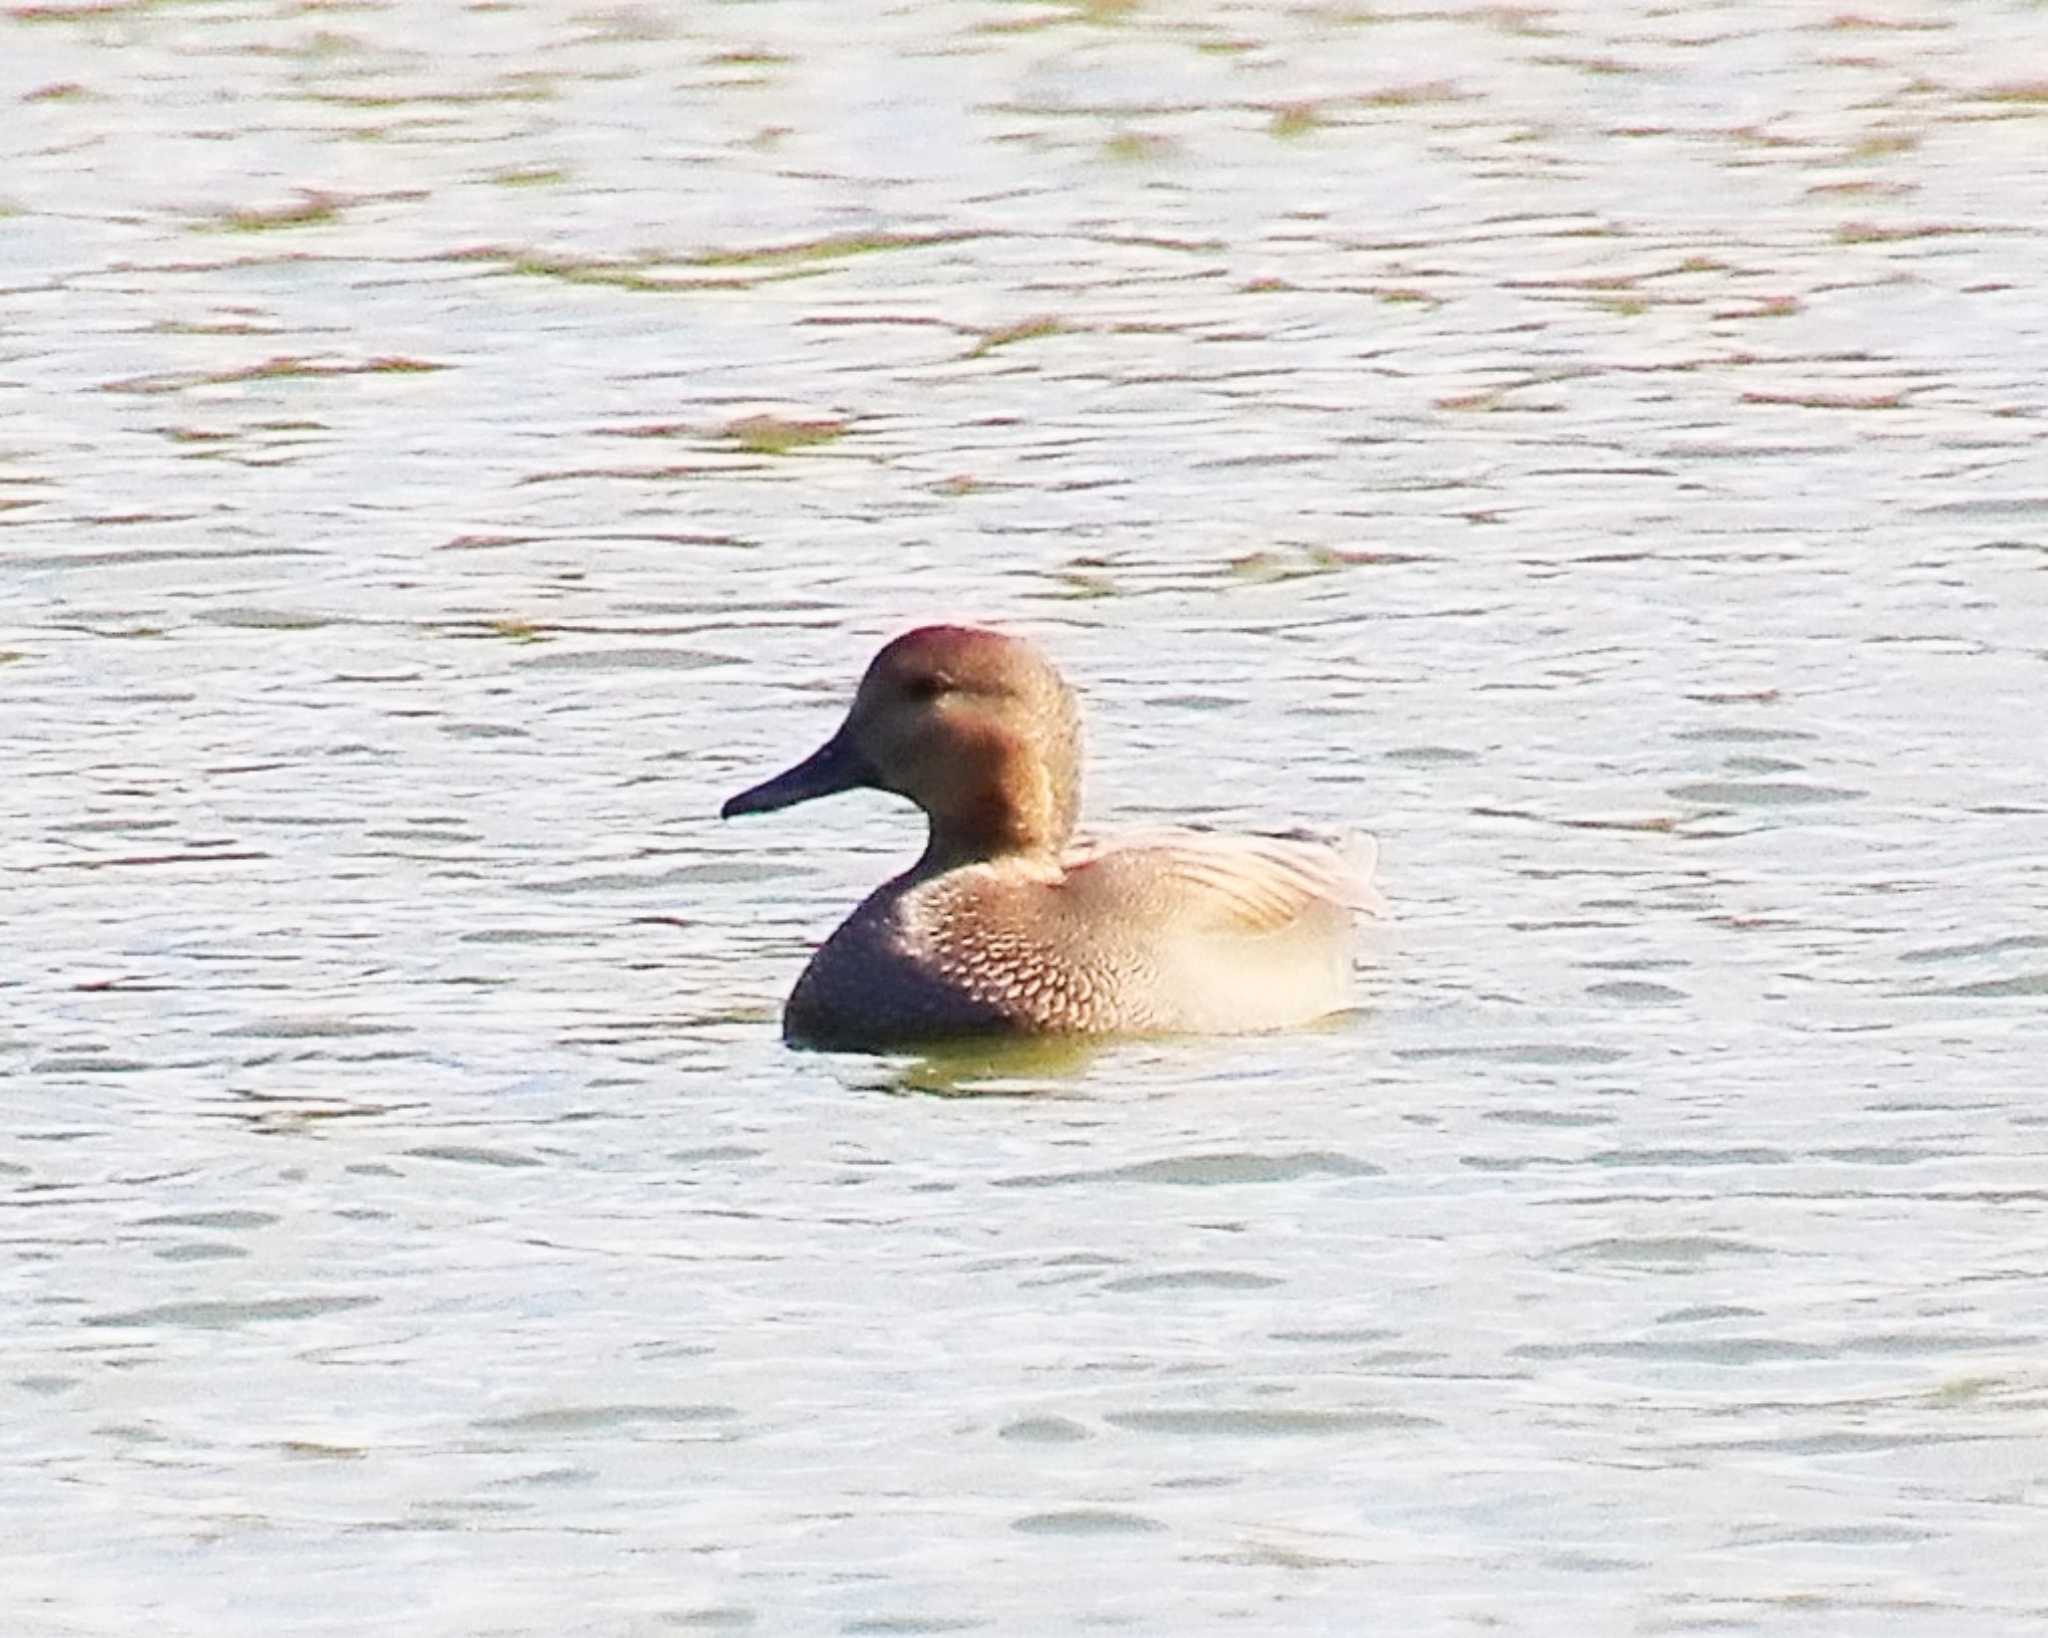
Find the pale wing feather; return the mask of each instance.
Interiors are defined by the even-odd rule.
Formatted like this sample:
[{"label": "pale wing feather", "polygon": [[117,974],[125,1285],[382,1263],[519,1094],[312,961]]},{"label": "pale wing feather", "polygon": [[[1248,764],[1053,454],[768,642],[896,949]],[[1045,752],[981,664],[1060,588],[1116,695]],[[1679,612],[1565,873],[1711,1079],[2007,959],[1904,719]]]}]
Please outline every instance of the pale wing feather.
[{"label": "pale wing feather", "polygon": [[1320,905],[1376,916],[1384,903],[1371,881],[1378,850],[1373,838],[1356,833],[1339,843],[1297,837],[1239,834],[1163,828],[1104,837],[1079,838],[1060,861],[1077,886],[1085,888],[1093,871],[1174,900],[1175,907],[1203,922],[1251,933],[1283,928]]}]

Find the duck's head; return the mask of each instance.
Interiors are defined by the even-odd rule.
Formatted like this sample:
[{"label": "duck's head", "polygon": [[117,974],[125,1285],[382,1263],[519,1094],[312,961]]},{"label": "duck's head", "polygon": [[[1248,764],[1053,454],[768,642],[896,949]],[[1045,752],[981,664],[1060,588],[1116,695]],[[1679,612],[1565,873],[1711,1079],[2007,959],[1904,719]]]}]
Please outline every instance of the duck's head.
[{"label": "duck's head", "polygon": [[931,625],[899,636],[879,652],[863,677],[845,722],[817,751],[788,770],[726,801],[721,816],[771,811],[844,790],[867,787],[896,792],[914,801],[930,817],[932,854],[952,861],[1006,854],[1056,852],[1071,835],[1078,812],[1081,758],[1079,712],[1072,693],[1046,658],[1028,642],[980,628]]}]

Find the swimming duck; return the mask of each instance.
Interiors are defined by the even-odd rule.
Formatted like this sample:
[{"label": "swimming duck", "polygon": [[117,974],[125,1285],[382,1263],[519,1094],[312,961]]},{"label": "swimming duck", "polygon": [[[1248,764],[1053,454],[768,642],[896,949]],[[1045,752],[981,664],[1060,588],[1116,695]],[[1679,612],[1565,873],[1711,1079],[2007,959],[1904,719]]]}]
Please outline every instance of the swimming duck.
[{"label": "swimming duck", "polygon": [[891,640],[868,666],[843,725],[807,759],[724,802],[721,817],[766,812],[853,788],[878,788],[910,798],[928,817],[928,843],[917,863],[870,894],[814,954],[786,1004],[783,1029],[794,1044],[871,1050],[959,1035],[1083,1035],[1240,1032],[1288,1027],[1343,1008],[1348,996],[1355,915],[1377,905],[1370,881],[1376,848],[1364,837],[1345,847],[1301,838],[1162,829],[1097,840],[1077,840],[1082,744],[1077,698],[1046,657],[1031,643],[987,629],[929,625]]}]

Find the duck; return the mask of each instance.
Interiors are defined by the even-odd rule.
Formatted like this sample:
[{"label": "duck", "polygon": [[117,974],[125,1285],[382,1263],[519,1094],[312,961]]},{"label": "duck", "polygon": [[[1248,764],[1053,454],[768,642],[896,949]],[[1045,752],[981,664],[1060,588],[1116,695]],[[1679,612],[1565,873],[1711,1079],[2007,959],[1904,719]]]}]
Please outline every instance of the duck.
[{"label": "duck", "polygon": [[1297,1027],[1349,1005],[1357,923],[1382,908],[1372,882],[1378,848],[1370,837],[1232,834],[1181,826],[1094,837],[1078,834],[1083,749],[1079,700],[1047,656],[1028,640],[983,627],[929,624],[894,638],[872,658],[840,727],[807,758],[722,803],[721,818],[768,813],[841,792],[874,788],[910,799],[927,817],[926,846],[914,864],[870,893],[814,952],[783,1009],[783,1035],[793,1046],[883,1052],[961,1037],[1136,1036],[1245,1033]]}]

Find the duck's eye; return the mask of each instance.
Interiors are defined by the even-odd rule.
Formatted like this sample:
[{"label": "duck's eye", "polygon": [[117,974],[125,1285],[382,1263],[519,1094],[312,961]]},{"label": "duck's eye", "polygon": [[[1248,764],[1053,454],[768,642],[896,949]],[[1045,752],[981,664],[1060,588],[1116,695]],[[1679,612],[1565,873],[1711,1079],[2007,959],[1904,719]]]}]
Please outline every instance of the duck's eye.
[{"label": "duck's eye", "polygon": [[946,691],[947,685],[944,679],[935,674],[924,673],[910,676],[904,682],[904,691],[909,698],[920,701],[933,700]]}]

